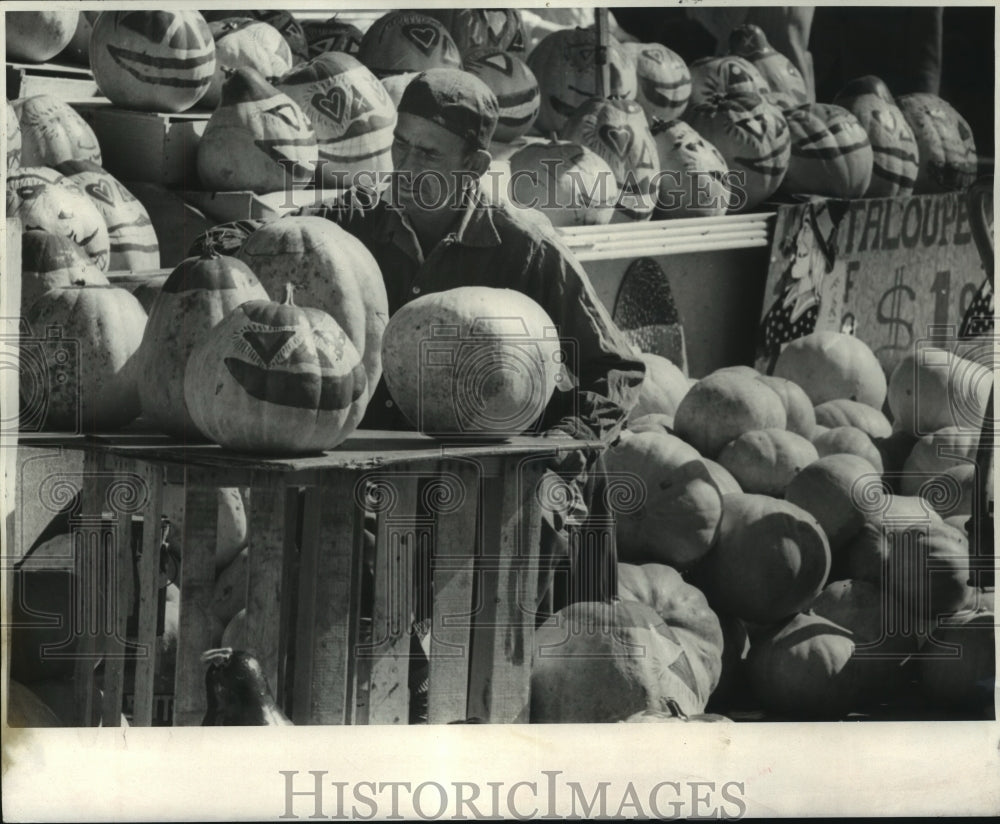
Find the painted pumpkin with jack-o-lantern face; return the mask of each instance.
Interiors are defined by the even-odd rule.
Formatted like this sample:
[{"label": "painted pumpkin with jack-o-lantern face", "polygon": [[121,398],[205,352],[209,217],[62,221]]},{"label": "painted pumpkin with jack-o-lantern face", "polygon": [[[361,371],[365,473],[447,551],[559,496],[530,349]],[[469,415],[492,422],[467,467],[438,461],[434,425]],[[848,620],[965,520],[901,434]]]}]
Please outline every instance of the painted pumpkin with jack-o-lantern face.
[{"label": "painted pumpkin with jack-o-lantern face", "polygon": [[292,68],[293,62],[291,50],[282,35],[272,26],[267,23],[247,17],[235,16],[210,23],[210,29],[215,40],[216,58],[216,69],[209,88],[205,94],[198,102],[198,108],[215,109],[220,102],[222,88],[227,72],[242,66],[248,66],[255,69],[270,82],[274,82]]},{"label": "painted pumpkin with jack-o-lantern face", "polygon": [[53,95],[44,94],[14,101],[13,108],[17,116],[21,138],[20,162],[26,166],[54,166],[67,160],[88,160],[100,164],[102,160],[101,150],[93,130],[71,106]]},{"label": "painted pumpkin with jack-o-lantern face", "polygon": [[668,123],[655,122],[651,130],[657,150],[661,172],[658,183],[657,216],[663,218],[702,217],[723,215],[727,211],[729,199],[728,168],[722,155],[690,125],[682,120],[675,120]]},{"label": "painted pumpkin with jack-o-lantern face", "polygon": [[99,270],[106,271],[109,265],[110,245],[106,223],[97,208],[82,190],[66,179],[59,183],[32,183],[21,186],[16,190],[17,202],[10,216],[20,217],[24,231],[38,229],[70,238],[81,247]]},{"label": "painted pumpkin with jack-o-lantern face", "polygon": [[94,23],[90,44],[90,63],[98,89],[115,104],[124,108],[161,112],[182,112],[193,106],[207,91],[215,71],[215,46],[209,26],[198,11],[104,11]]},{"label": "painted pumpkin with jack-o-lantern face", "polygon": [[516,55],[494,48],[485,48],[471,51],[465,58],[465,69],[480,78],[496,95],[499,108],[499,116],[493,139],[500,142],[512,142],[529,131],[537,118],[540,105],[540,94],[538,81],[523,60]]},{"label": "painted pumpkin with jack-o-lantern face", "polygon": [[447,28],[464,59],[473,50],[487,48],[510,52],[525,52],[525,35],[523,21],[519,10],[515,8],[499,9],[470,9],[455,8],[449,9],[424,10],[420,12],[436,19]]},{"label": "painted pumpkin with jack-o-lantern face", "polygon": [[920,166],[915,185],[915,193],[931,193],[957,190],[969,186],[976,178],[978,158],[973,135],[968,123],[950,104],[936,95],[925,93],[913,93],[896,98],[896,102],[913,131],[918,147]]},{"label": "painted pumpkin with jack-o-lantern face", "polygon": [[339,20],[336,15],[325,21],[315,20],[307,20],[302,22],[302,28],[307,42],[310,59],[328,52],[342,52],[356,56],[359,51],[363,33],[355,25]]},{"label": "painted pumpkin with jack-o-lantern face", "polygon": [[845,108],[831,104],[809,103],[784,112],[791,136],[791,154],[787,173],[782,184],[785,190],[794,194],[813,194],[842,199],[858,198],[864,195],[871,181],[873,162],[873,154],[867,134],[857,119]]},{"label": "painted pumpkin with jack-o-lantern face", "polygon": [[753,208],[772,195],[779,187],[787,171],[791,151],[788,125],[781,112],[759,95],[750,93],[719,95],[706,102],[689,106],[683,118],[722,154],[731,173],[731,211],[741,211]]},{"label": "painted pumpkin with jack-o-lantern face", "polygon": [[249,190],[263,193],[281,191],[288,185],[305,186],[313,179],[318,152],[315,134],[298,104],[269,84],[256,70],[244,67],[235,71],[225,82],[220,106],[209,119],[197,148],[197,167],[202,186],[211,191]]},{"label": "painted pumpkin with jack-o-lantern face", "polygon": [[363,37],[357,57],[366,66],[379,78],[404,72],[418,72],[434,68],[462,68],[462,58],[457,46],[446,28],[438,21],[432,17],[412,11],[393,11],[384,15],[373,23]]},{"label": "painted pumpkin with jack-o-lantern face", "polygon": [[391,149],[397,118],[395,107],[384,86],[373,73],[355,58],[347,54],[331,52],[317,57],[297,67],[278,82],[277,88],[298,104],[316,133],[321,180],[323,185],[333,188],[347,188],[351,183],[344,178],[362,173],[370,174],[372,179],[367,188],[376,188],[376,178],[393,170]]},{"label": "painted pumpkin with jack-o-lantern face", "polygon": [[[597,43],[594,29],[560,29],[545,36],[528,56],[527,64],[538,80],[541,94],[541,105],[536,123],[537,129],[545,133],[561,130],[569,119],[584,102],[597,95],[595,65]],[[637,76],[634,58],[614,38],[609,37],[607,53],[609,85],[604,94],[609,98],[635,99],[637,90]]]},{"label": "painted pumpkin with jack-o-lantern face", "polygon": [[786,93],[798,104],[808,102],[806,82],[799,70],[789,58],[772,47],[761,28],[753,24],[744,24],[732,30],[729,37],[729,45],[730,53],[750,61],[764,78],[772,91]]},{"label": "painted pumpkin with jack-o-lantern face", "polygon": [[858,120],[867,133],[873,152],[873,170],[871,182],[865,194],[866,197],[886,197],[905,196],[912,193],[919,168],[918,148],[913,131],[883,81],[873,76],[865,76],[849,82],[834,99],[833,103],[849,110]]},{"label": "painted pumpkin with jack-o-lantern face", "polygon": [[580,106],[559,134],[562,139],[576,142],[592,150],[610,165],[620,192],[619,200],[611,222],[650,219],[656,202],[655,179],[660,167],[655,144],[642,107],[632,100],[592,98]]},{"label": "painted pumpkin with jack-o-lantern face", "polygon": [[655,117],[668,122],[680,116],[688,104],[691,94],[691,75],[687,65],[681,57],[662,44],[650,43],[624,43],[623,48],[632,55],[636,63],[637,85],[636,99],[646,112],[649,118]]},{"label": "painted pumpkin with jack-o-lantern face", "polygon": [[704,57],[692,62],[689,67],[691,79],[691,96],[689,104],[691,106],[704,102],[715,95],[752,93],[760,95],[771,90],[768,83],[751,62],[739,56],[729,55],[717,57]]}]

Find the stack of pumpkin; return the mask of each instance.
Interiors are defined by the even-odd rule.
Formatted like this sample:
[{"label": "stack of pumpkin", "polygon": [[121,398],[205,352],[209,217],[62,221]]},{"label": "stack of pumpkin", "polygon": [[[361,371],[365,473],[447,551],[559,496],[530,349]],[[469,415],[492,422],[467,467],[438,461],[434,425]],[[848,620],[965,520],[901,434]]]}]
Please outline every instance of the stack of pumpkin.
[{"label": "stack of pumpkin", "polygon": [[[992,714],[994,612],[974,576],[966,524],[972,514],[975,473],[974,457],[993,374],[989,368],[942,349],[902,359],[887,380],[879,361],[863,342],[845,333],[817,332],[791,342],[782,352],[771,377],[748,367],[725,367],[692,384],[666,359],[646,354],[647,380],[627,432],[606,457],[611,479],[628,479],[634,495],[615,498],[618,558],[645,571],[644,598],[675,633],[699,623],[697,636],[679,635],[686,658],[705,661],[710,647],[718,679],[697,668],[683,671],[684,688],[677,689],[678,669],[660,666],[663,630],[647,612],[641,633],[634,618],[611,613],[602,625],[614,627],[615,658],[597,662],[555,654],[536,669],[533,707],[537,721],[619,721],[647,706],[660,710],[672,695],[688,714],[762,708],[775,718],[829,718],[899,706],[920,682],[924,712],[960,712],[974,718]],[[618,593],[624,602],[634,600],[636,572],[623,563]],[[539,634],[539,643],[551,644],[575,615],[561,615]],[[604,649],[584,632],[575,636],[579,653]],[[707,629],[701,591],[722,625]],[[948,643],[961,643],[961,657],[941,654]],[[572,697],[573,683],[581,684],[586,701]]]}]

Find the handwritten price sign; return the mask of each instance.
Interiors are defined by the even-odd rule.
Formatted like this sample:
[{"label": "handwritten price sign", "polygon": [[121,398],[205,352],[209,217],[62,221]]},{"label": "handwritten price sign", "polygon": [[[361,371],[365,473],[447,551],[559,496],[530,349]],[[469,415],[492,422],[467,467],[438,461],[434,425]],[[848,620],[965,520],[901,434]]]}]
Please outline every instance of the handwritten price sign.
[{"label": "handwritten price sign", "polygon": [[955,334],[986,276],[972,236],[963,192],[853,201],[818,201],[779,208],[756,350],[757,368],[769,373],[784,343],[818,329],[852,332],[871,346],[888,374],[918,340]]}]

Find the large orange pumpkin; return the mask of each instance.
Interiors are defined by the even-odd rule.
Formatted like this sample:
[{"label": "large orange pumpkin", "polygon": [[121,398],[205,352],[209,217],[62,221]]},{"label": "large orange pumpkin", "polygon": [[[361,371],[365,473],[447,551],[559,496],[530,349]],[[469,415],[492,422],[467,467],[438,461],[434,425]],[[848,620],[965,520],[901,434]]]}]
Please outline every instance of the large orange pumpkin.
[{"label": "large orange pumpkin", "polygon": [[393,170],[391,150],[397,117],[395,107],[384,86],[373,73],[354,57],[346,54],[329,52],[296,67],[278,82],[277,87],[299,105],[315,131],[319,154],[318,182],[333,189],[345,189],[355,184],[352,176],[367,175],[367,188],[380,188],[381,177]]},{"label": "large orange pumpkin", "polygon": [[787,172],[782,183],[784,189],[791,194],[813,194],[835,198],[848,199],[861,197],[867,191],[872,177],[873,153],[867,133],[851,112],[839,106],[820,103],[806,103],[784,112],[791,136],[791,153]]},{"label": "large orange pumpkin", "polygon": [[232,257],[208,253],[198,257],[188,258],[175,268],[162,286],[152,305],[138,357],[139,369],[137,384],[144,418],[149,424],[177,437],[189,438],[200,434],[187,409],[184,397],[184,378],[189,356],[215,326],[240,305],[249,300],[267,300],[267,292],[247,265]]},{"label": "large orange pumpkin", "polygon": [[718,462],[735,477],[743,491],[781,497],[787,485],[798,472],[819,457],[816,449],[809,440],[788,430],[771,428],[745,432],[725,446],[719,455]]},{"label": "large orange pumpkin", "polygon": [[215,71],[215,46],[209,26],[198,11],[104,11],[95,21],[90,43],[90,62],[99,90],[114,103],[124,108],[162,112],[181,112],[191,107],[207,92]]},{"label": "large orange pumpkin", "polygon": [[62,100],[52,95],[44,94],[16,100],[13,105],[18,117],[22,142],[20,161],[23,166],[45,166],[54,167],[66,160],[88,160],[100,165],[102,159],[100,146],[92,129],[74,109]]},{"label": "large orange pumpkin", "polygon": [[382,336],[388,321],[388,300],[381,272],[375,259],[362,243],[332,222],[318,217],[287,217],[264,225],[251,235],[238,254],[238,258],[248,265],[274,300],[282,295],[287,282],[295,287],[295,300],[298,306],[319,308],[331,315],[343,329],[363,358],[369,391],[373,391],[381,378]]},{"label": "large orange pumpkin", "polygon": [[892,431],[892,425],[880,409],[862,402],[845,398],[836,398],[819,404],[813,409],[817,424],[830,428],[850,426],[860,429],[873,439],[888,437]]},{"label": "large orange pumpkin", "polygon": [[110,242],[106,223],[98,209],[82,190],[72,183],[66,180],[56,184],[42,183],[19,186],[16,191],[17,200],[11,215],[21,218],[23,230],[39,229],[68,237],[83,248],[97,268],[103,271],[108,270],[110,255]]},{"label": "large orange pumpkin", "polygon": [[629,415],[630,421],[651,413],[660,413],[673,416],[679,404],[690,388],[688,380],[681,369],[668,359],[654,353],[640,352],[639,357],[646,366],[645,378],[640,388],[639,398]]},{"label": "large orange pumpkin", "polygon": [[216,67],[210,86],[196,105],[200,108],[215,109],[221,99],[223,85],[227,72],[245,66],[256,70],[269,82],[273,83],[291,69],[293,62],[291,50],[280,32],[268,23],[235,14],[233,17],[210,23],[210,29],[215,43]]},{"label": "large orange pumpkin", "polygon": [[434,18],[412,11],[401,10],[388,12],[373,23],[365,33],[358,52],[358,59],[379,78],[403,72],[419,72],[434,68],[462,68],[462,58],[457,46],[446,28]]},{"label": "large orange pumpkin", "polygon": [[861,429],[851,426],[838,426],[826,430],[815,437],[812,442],[819,456],[823,457],[834,454],[850,454],[859,456],[867,461],[881,474],[884,470],[884,466],[882,456],[869,435]]},{"label": "large orange pumpkin", "polygon": [[930,193],[957,190],[969,186],[974,180],[977,173],[978,158],[973,134],[966,120],[947,102],[936,95],[928,93],[912,93],[897,98],[896,102],[913,131],[918,148],[919,168],[914,189],[916,193]]},{"label": "large orange pumpkin", "polygon": [[813,405],[805,391],[796,383],[784,378],[759,374],[754,377],[776,392],[783,402],[786,412],[786,429],[811,440],[817,421]]},{"label": "large orange pumpkin", "polygon": [[704,103],[719,95],[736,94],[753,94],[762,95],[770,89],[766,80],[750,61],[738,56],[728,55],[702,57],[692,62],[689,67],[691,79],[691,106]]},{"label": "large orange pumpkin", "polygon": [[656,43],[637,43],[630,42],[622,44],[623,49],[631,55],[635,61],[638,81],[636,99],[643,108],[650,119],[655,117],[668,122],[681,116],[691,97],[691,74],[686,64],[680,56],[664,45]]},{"label": "large orange pumpkin", "polygon": [[33,302],[50,289],[82,281],[88,284],[107,284],[108,280],[101,271],[97,269],[81,248],[69,238],[36,229],[23,232],[21,240],[22,267],[21,272],[21,315],[26,316]]},{"label": "large orange pumpkin", "polygon": [[511,142],[527,133],[535,123],[540,105],[540,93],[537,79],[525,62],[518,56],[493,47],[484,47],[467,52],[464,62],[465,70],[479,77],[496,95],[499,108],[499,114],[493,140],[499,142]]},{"label": "large orange pumpkin", "polygon": [[57,55],[72,41],[80,12],[75,10],[61,10],[33,11],[9,11],[5,13],[5,44],[7,59],[15,62],[44,63]]},{"label": "large orange pumpkin", "polygon": [[192,351],[184,377],[184,399],[192,419],[204,436],[228,449],[266,453],[313,453],[336,447],[354,431],[364,412],[369,392],[362,358],[338,322],[320,309],[294,306],[291,286],[287,287],[286,300],[280,304],[266,300],[245,301],[216,325]]},{"label": "large orange pumpkin", "polygon": [[730,32],[728,41],[730,53],[743,58],[750,62],[764,78],[771,91],[786,94],[798,104],[809,102],[805,79],[792,61],[772,47],[762,29],[754,24],[744,24],[735,28]]},{"label": "large orange pumpkin", "polygon": [[815,406],[829,400],[846,398],[864,403],[880,410],[886,396],[886,376],[876,356],[864,342],[852,335],[831,331],[818,331],[793,340],[780,352],[773,373],[799,384],[805,391]]}]

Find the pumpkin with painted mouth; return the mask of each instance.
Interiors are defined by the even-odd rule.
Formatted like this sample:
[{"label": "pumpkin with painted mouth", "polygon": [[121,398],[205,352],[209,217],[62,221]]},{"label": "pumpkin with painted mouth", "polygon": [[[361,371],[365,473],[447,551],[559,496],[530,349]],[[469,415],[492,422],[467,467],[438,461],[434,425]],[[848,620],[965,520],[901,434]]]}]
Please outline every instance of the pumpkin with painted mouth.
[{"label": "pumpkin with painted mouth", "polygon": [[515,8],[497,9],[470,9],[454,8],[447,9],[421,10],[421,13],[434,18],[443,24],[451,35],[464,59],[474,50],[485,48],[511,52],[525,52],[525,34],[523,21],[519,10]]},{"label": "pumpkin with painted mouth", "polygon": [[438,20],[423,14],[411,11],[391,11],[375,21],[363,37],[357,58],[379,78],[403,72],[419,72],[434,68],[462,68],[462,55],[448,31]]},{"label": "pumpkin with painted mouth", "polygon": [[334,448],[354,431],[364,412],[368,396],[366,375],[361,356],[339,324],[325,312],[314,308],[295,306],[290,285],[283,303],[261,300],[246,301],[224,318],[191,353],[184,376],[184,397],[190,416],[204,436],[228,449],[273,454],[315,453]]},{"label": "pumpkin with painted mouth", "polygon": [[105,271],[109,268],[110,244],[107,226],[103,217],[94,204],[80,188],[68,181],[60,183],[33,183],[21,186],[16,191],[16,204],[10,216],[20,218],[24,232],[37,229],[68,237],[81,247],[99,270]]},{"label": "pumpkin with painted mouth", "polygon": [[968,123],[949,103],[936,95],[925,93],[915,93],[897,97],[896,102],[913,131],[917,143],[920,164],[914,191],[918,193],[936,193],[964,189],[974,181],[977,173],[978,158],[973,135]]},{"label": "pumpkin with painted mouth", "polygon": [[300,107],[315,132],[318,146],[319,180],[324,186],[336,189],[349,188],[353,176],[363,175],[370,178],[366,188],[379,188],[377,182],[393,170],[391,150],[397,118],[395,107],[384,86],[373,73],[354,57],[340,53],[326,53],[298,66],[278,81],[277,87]]},{"label": "pumpkin with painted mouth", "polygon": [[313,179],[318,153],[315,134],[298,104],[274,87],[252,68],[244,67],[235,71],[225,82],[220,106],[212,115],[197,146],[197,165],[199,177],[204,188],[213,191],[249,190],[262,193],[282,191],[290,185],[302,188]]},{"label": "pumpkin with painted mouth", "polygon": [[655,117],[668,122],[681,116],[691,97],[691,75],[687,65],[679,55],[662,44],[652,43],[629,43],[621,44],[625,50],[631,54],[636,63],[637,81],[636,99],[646,112],[649,118]]},{"label": "pumpkin with painted mouth", "polygon": [[480,78],[496,95],[500,113],[492,140],[506,143],[513,142],[527,133],[537,120],[540,104],[540,93],[538,81],[531,70],[519,56],[491,47],[471,51],[465,58],[465,70]]},{"label": "pumpkin with painted mouth", "polygon": [[689,67],[691,79],[691,94],[689,106],[699,104],[716,95],[751,93],[761,95],[771,90],[770,86],[759,71],[750,61],[734,55],[715,57],[703,57],[692,62]]},{"label": "pumpkin with painted mouth", "polygon": [[657,150],[642,107],[633,100],[591,98],[579,107],[560,132],[560,137],[580,144],[592,150],[610,165],[621,193],[611,222],[650,219],[656,202],[656,178],[660,170]]},{"label": "pumpkin with painted mouth", "polygon": [[[544,133],[561,130],[580,105],[597,95],[595,70],[596,34],[593,29],[559,29],[545,36],[528,56],[527,64],[538,80],[541,94],[541,104],[535,128]],[[635,99],[638,82],[634,58],[613,37],[609,37],[607,53],[609,84],[604,96],[611,98]]]},{"label": "pumpkin with painted mouth", "polygon": [[93,130],[71,106],[55,96],[44,94],[16,100],[13,104],[20,128],[21,140],[20,162],[26,166],[54,166],[68,160],[88,160],[100,164],[102,160],[101,149]]},{"label": "pumpkin with painted mouth", "polygon": [[790,59],[772,47],[762,29],[754,24],[742,24],[731,31],[729,38],[729,49],[731,54],[741,57],[751,62],[763,77],[772,91],[786,93],[798,104],[809,102],[806,82],[799,70]]},{"label": "pumpkin with painted mouth", "polygon": [[198,11],[109,11],[101,14],[94,23],[90,44],[90,65],[101,93],[115,104],[124,108],[160,112],[181,112],[190,108],[207,92],[216,68],[215,45],[208,24]]},{"label": "pumpkin with painted mouth", "polygon": [[210,28],[215,42],[216,68],[209,89],[198,102],[198,108],[213,109],[218,106],[227,72],[246,65],[253,68],[269,81],[273,83],[292,68],[293,62],[291,50],[279,31],[267,23],[252,18],[235,16],[211,23]]},{"label": "pumpkin with painted mouth", "polygon": [[871,181],[873,166],[873,152],[867,133],[858,120],[845,108],[831,104],[809,103],[790,110],[785,113],[791,137],[791,154],[787,173],[782,184],[784,190],[794,194],[812,194],[841,199],[860,198],[865,194]]},{"label": "pumpkin with painted mouth", "polygon": [[780,111],[757,93],[722,94],[700,104],[692,104],[686,111],[683,119],[720,151],[730,171],[737,173],[730,178],[732,196],[730,211],[737,212],[754,208],[774,193],[780,185],[788,169],[791,147],[788,124]]}]

